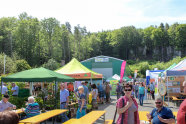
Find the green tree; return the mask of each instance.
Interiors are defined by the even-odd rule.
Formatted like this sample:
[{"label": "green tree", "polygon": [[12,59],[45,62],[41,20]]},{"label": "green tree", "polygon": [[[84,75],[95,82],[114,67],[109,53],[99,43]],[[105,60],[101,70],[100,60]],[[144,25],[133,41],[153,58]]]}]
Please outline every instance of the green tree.
[{"label": "green tree", "polygon": [[[5,74],[12,73],[16,72],[16,65],[14,61],[8,56],[6,55],[5,61],[6,59],[5,64]],[[0,54],[0,61],[1,59],[0,64],[0,74],[3,74],[4,70],[4,58],[5,54]]]},{"label": "green tree", "polygon": [[177,26],[176,31],[176,45],[179,50],[181,50],[181,54],[182,52],[181,56],[184,57],[186,54],[185,50],[186,52],[186,24],[179,24],[181,25]]}]

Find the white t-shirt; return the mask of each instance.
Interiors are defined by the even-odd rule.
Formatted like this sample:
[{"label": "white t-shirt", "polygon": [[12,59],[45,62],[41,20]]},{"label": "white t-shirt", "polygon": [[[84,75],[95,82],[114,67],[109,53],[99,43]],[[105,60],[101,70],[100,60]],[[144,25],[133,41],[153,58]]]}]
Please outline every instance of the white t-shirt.
[{"label": "white t-shirt", "polygon": [[[8,90],[6,86],[3,86],[2,89],[2,93],[4,96],[7,91],[8,93]],[[1,85],[0,87],[0,92],[1,90]]]},{"label": "white t-shirt", "polygon": [[98,89],[93,89],[93,95],[95,93],[94,97],[93,98],[93,99],[97,99],[98,93]]}]

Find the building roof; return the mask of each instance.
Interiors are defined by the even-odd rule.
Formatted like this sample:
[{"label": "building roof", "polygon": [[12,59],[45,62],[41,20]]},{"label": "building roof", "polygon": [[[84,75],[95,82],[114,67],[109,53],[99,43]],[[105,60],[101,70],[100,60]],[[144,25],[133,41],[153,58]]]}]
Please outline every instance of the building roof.
[{"label": "building roof", "polygon": [[108,56],[104,56],[103,55],[94,57],[81,61],[81,62],[85,62],[89,60],[93,60],[92,59],[104,57],[105,58],[110,58],[115,59],[119,61],[124,61],[124,60],[112,57]]}]

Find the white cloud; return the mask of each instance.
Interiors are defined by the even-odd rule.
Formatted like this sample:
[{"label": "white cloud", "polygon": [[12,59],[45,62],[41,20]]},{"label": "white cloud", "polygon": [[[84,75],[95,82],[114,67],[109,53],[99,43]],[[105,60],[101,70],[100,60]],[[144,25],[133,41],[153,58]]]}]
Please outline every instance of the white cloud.
[{"label": "white cloud", "polygon": [[168,5],[166,0],[163,0],[163,4],[154,0],[150,0],[146,2],[143,0],[139,2],[139,0],[51,0],[15,0],[7,0],[5,1],[1,1],[0,13],[0,17],[7,16],[5,17],[12,16],[18,16],[20,13],[25,12],[32,16],[42,19],[50,17],[54,17],[62,23],[65,23],[67,20],[73,26],[79,24],[82,26],[86,26],[88,31],[94,32],[98,31],[111,29],[115,29],[119,28],[123,26],[132,25],[139,27],[143,27],[148,25],[155,24],[162,22],[166,22],[170,23],[182,21],[186,21],[186,16],[180,16],[176,17],[156,15],[157,16],[149,16],[145,15],[150,11],[155,12],[159,6],[162,10],[163,5]]}]

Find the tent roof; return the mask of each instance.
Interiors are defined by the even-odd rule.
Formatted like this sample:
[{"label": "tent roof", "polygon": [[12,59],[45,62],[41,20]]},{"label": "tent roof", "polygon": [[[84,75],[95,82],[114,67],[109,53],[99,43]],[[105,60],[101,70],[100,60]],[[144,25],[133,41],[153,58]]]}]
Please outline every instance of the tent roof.
[{"label": "tent roof", "polygon": [[186,74],[186,59],[183,60],[176,65],[176,66],[171,69],[167,71],[167,76],[185,76]]},{"label": "tent roof", "polygon": [[7,82],[15,82],[13,81],[20,82],[51,82],[55,81],[70,82],[75,80],[74,78],[64,75],[62,75],[56,72],[46,69],[42,67],[40,68],[36,68],[20,72],[4,77],[2,77],[2,81]]},{"label": "tent roof", "polygon": [[[114,75],[113,76],[108,78],[107,80],[118,80],[119,81],[120,80],[120,76],[116,74]],[[127,81],[131,81],[132,80],[128,77],[123,77],[123,79]]]},{"label": "tent roof", "polygon": [[186,70],[186,59],[183,60],[176,65],[176,66],[169,70]]},{"label": "tent roof", "polygon": [[166,71],[171,69],[175,67],[175,66],[178,64],[174,63],[169,67],[168,67],[165,71],[160,73],[158,76],[162,76],[160,75],[164,76],[164,73],[166,73]]},{"label": "tent roof", "polygon": [[[96,75],[102,78],[102,74],[100,74],[89,69],[80,63],[77,59],[73,58],[71,61],[64,66],[56,70],[57,73],[58,71],[58,73],[67,75],[71,76],[75,74],[86,74],[84,75],[88,74],[92,74],[91,75],[92,78],[96,78],[93,76],[92,75]],[[89,77],[88,75],[87,78]]]}]

